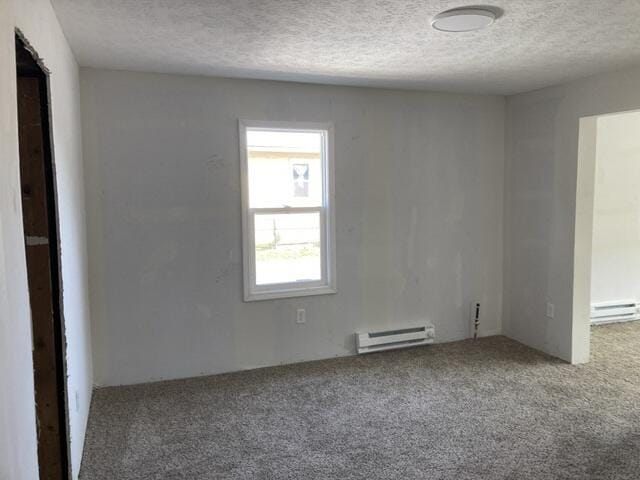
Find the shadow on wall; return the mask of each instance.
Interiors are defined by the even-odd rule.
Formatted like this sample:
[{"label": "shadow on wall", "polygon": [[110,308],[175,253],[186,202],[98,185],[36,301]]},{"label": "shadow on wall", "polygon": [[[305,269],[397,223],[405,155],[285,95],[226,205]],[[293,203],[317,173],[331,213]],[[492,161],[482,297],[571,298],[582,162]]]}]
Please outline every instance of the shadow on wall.
[{"label": "shadow on wall", "polygon": [[[550,319],[545,316],[545,302],[555,302],[550,296],[552,289],[549,266],[554,263],[551,246],[555,234],[554,203],[556,196],[557,174],[553,147],[556,143],[556,131],[554,122],[548,120],[556,117],[558,108],[555,99],[544,98],[530,106],[529,115],[524,118],[516,117],[511,126],[513,138],[521,139],[512,145],[510,155],[513,160],[511,176],[512,196],[506,200],[507,221],[512,232],[507,262],[511,263],[509,270],[511,278],[505,278],[505,288],[511,291],[504,296],[511,302],[504,311],[522,312],[524,321],[506,323],[505,334],[519,340],[529,339],[526,343],[541,349],[552,341],[548,332]],[[554,346],[546,351],[556,352],[558,347]]]}]

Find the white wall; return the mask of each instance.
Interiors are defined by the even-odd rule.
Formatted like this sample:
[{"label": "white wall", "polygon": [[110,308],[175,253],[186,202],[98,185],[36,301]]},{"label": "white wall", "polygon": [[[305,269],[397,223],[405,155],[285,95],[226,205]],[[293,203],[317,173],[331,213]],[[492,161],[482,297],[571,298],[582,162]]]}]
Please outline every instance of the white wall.
[{"label": "white wall", "polygon": [[[435,324],[439,342],[468,336],[469,301],[482,300],[485,314],[484,334],[500,332],[502,297],[502,230],[504,147],[504,101],[502,97],[452,95],[164,75],[85,69],[81,73],[84,145],[91,259],[90,268],[96,384],[111,385],[206,374],[355,353],[353,333],[358,330],[429,319]],[[334,295],[246,303],[242,302],[240,171],[238,156],[238,119],[335,122],[338,293]],[[307,324],[294,325],[295,308],[307,308]]]},{"label": "white wall", "polygon": [[[31,324],[26,274],[20,191],[17,124],[14,28],[20,29],[51,71],[50,83],[54,154],[55,158],[61,245],[63,301],[66,329],[71,455],[74,478],[78,473],[92,388],[92,368],[87,279],[87,265],[82,156],[81,149],[78,67],[65,39],[49,2],[44,0],[0,0],[0,136],[0,349],[0,470],[0,478],[10,480],[32,480],[37,478],[37,457],[31,345]],[[75,391],[79,392],[79,404],[76,410]]]},{"label": "white wall", "polygon": [[[505,196],[504,333],[516,339],[569,361],[585,362],[589,355],[589,319],[590,275],[594,177],[593,164],[586,160],[578,165],[579,119],[588,116],[640,108],[640,68],[590,77],[579,81],[507,98]],[[555,304],[555,319],[548,319],[545,315],[547,301]]]},{"label": "white wall", "polygon": [[597,125],[596,168],[594,203],[592,265],[591,303],[615,300],[633,299],[640,300],[640,111],[618,115],[609,115],[598,118]]},{"label": "white wall", "polygon": [[1,64],[0,73],[0,176],[0,383],[0,473],[1,480],[34,480],[38,475],[32,363],[30,318],[20,200],[20,191],[17,134],[14,25],[13,1],[3,0],[0,4],[0,60]]}]

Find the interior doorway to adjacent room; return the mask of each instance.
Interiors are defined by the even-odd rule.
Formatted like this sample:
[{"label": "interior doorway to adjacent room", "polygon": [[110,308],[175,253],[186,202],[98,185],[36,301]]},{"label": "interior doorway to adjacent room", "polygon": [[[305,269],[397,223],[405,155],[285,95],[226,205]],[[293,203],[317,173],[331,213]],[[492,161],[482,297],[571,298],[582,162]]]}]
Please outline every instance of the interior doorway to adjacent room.
[{"label": "interior doorway to adjacent room", "polygon": [[38,441],[38,456],[40,479],[55,480],[68,478],[68,444],[65,382],[63,319],[61,308],[61,291],[56,190],[51,140],[47,73],[18,34],[16,40],[17,91],[21,196],[28,282],[32,324],[34,379]]},{"label": "interior doorway to adjacent room", "polygon": [[580,124],[576,208],[575,254],[574,261],[574,324],[573,341],[575,346],[588,345],[590,326],[615,323],[640,319],[640,111],[628,111],[581,118]]}]

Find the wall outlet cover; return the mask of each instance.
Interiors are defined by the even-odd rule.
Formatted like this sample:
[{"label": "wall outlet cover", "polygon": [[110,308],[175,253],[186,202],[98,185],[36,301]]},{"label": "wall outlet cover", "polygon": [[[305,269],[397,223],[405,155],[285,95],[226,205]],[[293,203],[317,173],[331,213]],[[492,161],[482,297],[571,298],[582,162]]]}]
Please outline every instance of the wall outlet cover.
[{"label": "wall outlet cover", "polygon": [[547,303],[546,310],[546,316],[551,319],[554,318],[555,310],[554,304],[550,303]]}]

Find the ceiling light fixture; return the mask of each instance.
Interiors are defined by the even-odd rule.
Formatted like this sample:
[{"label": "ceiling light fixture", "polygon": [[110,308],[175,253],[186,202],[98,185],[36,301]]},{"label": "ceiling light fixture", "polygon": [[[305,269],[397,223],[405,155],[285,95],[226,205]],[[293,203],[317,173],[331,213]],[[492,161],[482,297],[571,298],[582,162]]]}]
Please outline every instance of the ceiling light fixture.
[{"label": "ceiling light fixture", "polygon": [[464,32],[480,30],[489,26],[496,20],[497,16],[493,10],[487,8],[475,7],[468,7],[464,8],[458,8],[442,12],[434,17],[431,22],[432,27],[437,30],[447,32]]}]

